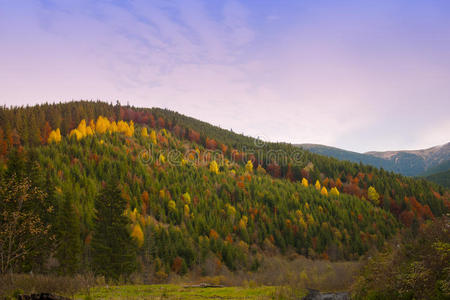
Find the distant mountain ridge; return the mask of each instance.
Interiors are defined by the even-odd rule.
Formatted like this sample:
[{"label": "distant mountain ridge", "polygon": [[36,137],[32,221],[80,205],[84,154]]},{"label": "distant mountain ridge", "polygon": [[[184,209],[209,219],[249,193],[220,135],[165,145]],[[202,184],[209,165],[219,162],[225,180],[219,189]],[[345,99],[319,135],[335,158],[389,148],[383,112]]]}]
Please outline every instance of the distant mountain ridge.
[{"label": "distant mountain ridge", "polygon": [[[449,160],[450,160],[450,142],[445,144],[437,146],[432,147],[427,149],[415,150],[389,151],[382,152],[376,151],[366,152],[365,154],[392,161],[406,170],[403,171],[407,171],[408,167],[411,169],[418,169],[423,168],[422,172],[418,174],[411,174],[414,175],[418,175],[425,172],[429,169],[437,166]],[[405,163],[409,163],[409,165],[405,165]]]},{"label": "distant mountain ridge", "polygon": [[435,172],[427,172],[435,169],[440,173],[444,173],[450,169],[450,142],[445,144],[426,149],[416,150],[383,151],[373,151],[364,153],[360,153],[323,145],[313,144],[299,144],[298,146],[306,150],[316,153],[336,158],[342,160],[346,160],[354,162],[359,162],[371,165],[408,176],[421,176],[425,174],[431,175]]}]

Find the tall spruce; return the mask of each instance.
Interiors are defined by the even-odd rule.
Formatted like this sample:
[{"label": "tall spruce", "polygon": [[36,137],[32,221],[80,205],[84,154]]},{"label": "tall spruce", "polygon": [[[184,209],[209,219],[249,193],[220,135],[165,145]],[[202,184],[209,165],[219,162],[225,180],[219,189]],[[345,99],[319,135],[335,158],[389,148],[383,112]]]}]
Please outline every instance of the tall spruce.
[{"label": "tall spruce", "polygon": [[71,199],[67,194],[59,211],[57,227],[58,225],[57,236],[59,244],[57,249],[56,256],[60,264],[59,270],[61,274],[70,275],[77,273],[80,269],[82,249],[80,234],[80,226],[79,219],[73,206]]},{"label": "tall spruce", "polygon": [[123,214],[127,204],[121,193],[117,179],[107,183],[98,196],[95,201],[96,216],[94,226],[94,232],[92,242],[92,263],[95,274],[106,276],[104,277],[116,281],[121,277],[127,278],[136,268],[136,247],[135,242],[128,232],[127,227],[130,223],[129,218]]}]

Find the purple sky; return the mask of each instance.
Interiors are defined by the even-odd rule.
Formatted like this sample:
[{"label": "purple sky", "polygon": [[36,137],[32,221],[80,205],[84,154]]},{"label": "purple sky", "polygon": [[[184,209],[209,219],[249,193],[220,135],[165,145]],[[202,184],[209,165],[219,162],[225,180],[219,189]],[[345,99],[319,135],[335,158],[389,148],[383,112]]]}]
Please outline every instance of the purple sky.
[{"label": "purple sky", "polygon": [[136,106],[168,108],[228,129],[269,140],[297,143],[319,143],[361,152],[372,150],[417,149],[445,143],[450,139],[450,0],[328,1],[324,0],[236,1],[214,0],[192,1],[23,1],[0,0],[0,104],[17,105],[85,99],[127,102]]}]

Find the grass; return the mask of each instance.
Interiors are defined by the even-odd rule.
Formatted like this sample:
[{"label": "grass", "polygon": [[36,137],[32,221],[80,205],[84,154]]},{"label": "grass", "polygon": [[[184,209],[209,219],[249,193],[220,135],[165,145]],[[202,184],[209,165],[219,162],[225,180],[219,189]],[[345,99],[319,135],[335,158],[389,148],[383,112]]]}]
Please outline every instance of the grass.
[{"label": "grass", "polygon": [[[163,285],[129,285],[119,286],[99,287],[93,288],[90,292],[91,299],[278,299],[278,287],[274,286],[246,287],[201,288],[186,288],[180,285],[168,284]],[[78,294],[74,299],[89,299],[86,294]]]}]

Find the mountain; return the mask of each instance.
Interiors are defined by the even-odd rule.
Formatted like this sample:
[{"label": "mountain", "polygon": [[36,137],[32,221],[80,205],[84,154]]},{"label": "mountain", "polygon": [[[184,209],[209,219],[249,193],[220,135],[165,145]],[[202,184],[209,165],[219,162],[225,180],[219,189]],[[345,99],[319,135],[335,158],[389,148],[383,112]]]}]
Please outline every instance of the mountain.
[{"label": "mountain", "polygon": [[336,158],[336,159],[349,161],[357,163],[361,163],[375,166],[379,168],[383,168],[390,171],[394,169],[394,164],[389,160],[371,155],[350,151],[328,146],[317,144],[298,144],[297,146],[314,153]]},{"label": "mountain", "polygon": [[[450,143],[433,147],[428,149],[418,150],[391,151],[381,152],[375,152],[375,151],[363,153],[354,152],[328,146],[312,144],[302,144],[296,145],[312,152],[343,160],[372,165],[381,168],[408,176],[419,176],[431,169],[440,165],[447,166],[446,162],[450,160]],[[447,168],[441,171],[450,170]]]},{"label": "mountain", "polygon": [[[23,230],[11,247],[0,247],[0,251],[27,249],[19,262],[2,265],[2,269],[22,272],[70,274],[89,271],[116,278],[134,271],[154,280],[164,281],[170,274],[183,274],[195,270],[207,274],[211,269],[224,268],[230,271],[256,272],[262,261],[274,254],[289,256],[294,253],[314,259],[355,260],[372,248],[381,248],[385,242],[404,228],[414,228],[448,212],[450,195],[445,188],[425,180],[407,177],[382,170],[369,165],[341,161],[307,151],[286,143],[265,143],[165,109],[124,106],[98,102],[80,101],[24,107],[0,108],[0,185],[1,209],[0,228],[15,228],[10,224],[17,224],[16,216],[25,216],[23,224],[33,226],[32,230]],[[110,265],[111,257],[108,253],[122,253],[123,264],[126,268]],[[116,220],[113,227],[122,229],[110,234],[106,220]],[[6,241],[7,231],[0,231],[0,241]],[[133,237],[133,243],[127,243],[126,233]],[[21,201],[33,200],[22,206]]]},{"label": "mountain", "polygon": [[445,144],[429,148],[428,149],[416,150],[390,151],[381,152],[371,151],[364,154],[369,155],[384,159],[393,162],[399,173],[409,176],[415,176],[425,172],[429,169],[437,166],[440,164],[450,160],[450,142]]}]

